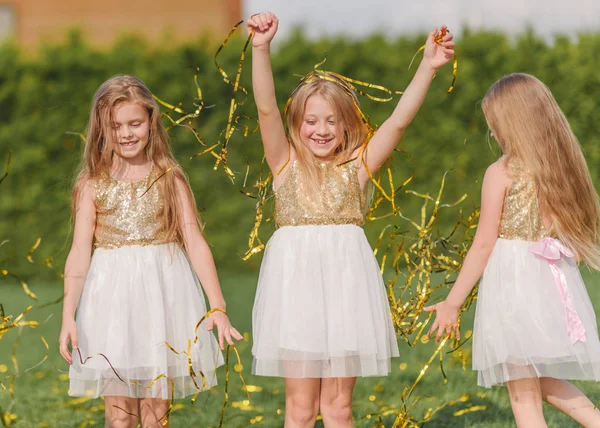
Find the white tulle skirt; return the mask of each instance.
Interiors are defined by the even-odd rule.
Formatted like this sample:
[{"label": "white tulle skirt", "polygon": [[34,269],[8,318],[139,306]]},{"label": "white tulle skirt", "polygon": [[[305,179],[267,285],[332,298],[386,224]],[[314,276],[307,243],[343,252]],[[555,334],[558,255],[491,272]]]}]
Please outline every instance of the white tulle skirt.
[{"label": "white tulle skirt", "polygon": [[478,371],[478,385],[487,387],[522,378],[545,377],[574,380],[600,380],[600,345],[594,310],[576,264],[572,258],[563,258],[556,261],[556,267],[563,273],[572,305],[585,331],[585,339],[574,341],[569,334],[565,305],[548,260],[534,254],[530,250],[532,243],[527,241],[498,239],[490,258],[479,286],[472,345],[473,369]]},{"label": "white tulle skirt", "polygon": [[289,226],[278,229],[267,244],[261,268],[253,312],[253,374],[294,378],[311,378],[377,376],[387,375],[390,371],[390,358],[398,355],[398,348],[386,292],[377,262],[362,229],[353,225],[327,225],[323,226]]},{"label": "white tulle skirt", "polygon": [[[76,317],[79,347],[82,358],[92,357],[82,365],[78,353],[74,352],[70,372],[70,395],[91,397],[106,396],[122,396],[140,398],[181,398],[216,385],[215,368],[223,364],[223,359],[214,336],[201,325],[198,331],[198,341],[194,343],[196,324],[207,310],[199,282],[181,248],[175,244],[146,246],[126,246],[115,249],[95,249],[79,304]],[[199,390],[190,375],[187,351],[191,339],[191,361]],[[178,355],[167,347],[166,342],[182,354]]]}]

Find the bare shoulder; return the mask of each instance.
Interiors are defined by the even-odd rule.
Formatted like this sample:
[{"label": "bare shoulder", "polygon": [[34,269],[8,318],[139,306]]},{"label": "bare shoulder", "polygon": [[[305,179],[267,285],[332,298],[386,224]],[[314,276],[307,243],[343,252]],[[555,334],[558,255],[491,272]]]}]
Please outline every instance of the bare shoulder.
[{"label": "bare shoulder", "polygon": [[187,205],[192,203],[193,191],[189,182],[185,177],[181,170],[181,175],[176,174],[174,178],[175,188],[177,195],[181,202],[182,203]]},{"label": "bare shoulder", "polygon": [[[88,176],[81,176],[76,180],[73,195],[73,212],[75,220],[75,232],[82,230],[85,231],[84,236],[89,236],[91,232],[93,234],[97,212],[96,199],[96,181]],[[80,236],[80,234],[76,232],[76,236]]]},{"label": "bare shoulder", "polygon": [[512,180],[508,163],[507,163],[505,158],[501,158],[490,165],[487,169],[485,175],[484,181],[490,182],[496,186],[502,187],[506,188],[510,186]]},{"label": "bare shoulder", "polygon": [[74,196],[77,197],[77,204],[93,202],[95,200],[96,192],[96,181],[88,175],[83,175],[76,180],[75,185],[76,192],[75,192]]}]

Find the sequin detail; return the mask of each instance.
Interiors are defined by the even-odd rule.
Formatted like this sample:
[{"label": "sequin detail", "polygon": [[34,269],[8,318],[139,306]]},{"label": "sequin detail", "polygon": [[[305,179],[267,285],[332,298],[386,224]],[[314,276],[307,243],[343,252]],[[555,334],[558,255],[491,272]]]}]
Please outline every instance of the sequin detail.
[{"label": "sequin detail", "polygon": [[329,164],[321,164],[323,178],[318,195],[310,195],[303,180],[298,165],[295,160],[290,166],[278,190],[275,191],[276,222],[279,227],[286,226],[317,225],[331,225],[352,224],[360,226],[364,224],[363,208],[366,204],[365,195],[361,190],[355,166],[350,162],[341,166]]},{"label": "sequin detail", "polygon": [[505,197],[504,202],[499,231],[499,237],[506,239],[516,239],[528,241],[537,241],[551,235],[544,225],[542,217],[539,208],[536,187],[533,179],[518,162],[512,161],[509,165],[512,176],[512,183]]},{"label": "sequin detail", "polygon": [[94,237],[94,248],[116,248],[128,245],[157,245],[167,243],[166,234],[166,227],[163,215],[164,202],[162,196],[162,187],[159,181],[146,191],[156,177],[156,173],[153,169],[144,180],[137,182],[119,181],[109,176],[94,180],[96,213],[96,225]]}]

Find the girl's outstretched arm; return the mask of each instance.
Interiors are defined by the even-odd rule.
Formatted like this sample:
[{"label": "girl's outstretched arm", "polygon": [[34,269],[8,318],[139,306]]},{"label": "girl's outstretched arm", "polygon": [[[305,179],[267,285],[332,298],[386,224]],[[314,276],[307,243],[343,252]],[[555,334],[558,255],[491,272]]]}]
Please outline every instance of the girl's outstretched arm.
[{"label": "girl's outstretched arm", "polygon": [[[211,309],[218,308],[226,310],[226,304],[221,289],[214,260],[210,249],[200,230],[197,220],[196,212],[186,184],[179,180],[177,184],[178,197],[182,204],[181,216],[180,221],[183,226],[183,234],[184,244],[193,268],[197,275],[207,296]],[[224,350],[224,339],[233,346],[233,338],[241,340],[242,336],[231,324],[226,314],[219,312],[215,312],[207,318],[206,330],[211,331],[215,325],[218,331],[219,346]]]},{"label": "girl's outstretched arm", "polygon": [[504,159],[500,159],[487,169],[482,186],[481,208],[479,222],[473,243],[466,256],[461,270],[455,283],[445,301],[423,308],[427,312],[436,311],[436,318],[429,331],[428,336],[432,335],[438,330],[436,341],[440,340],[445,331],[448,334],[455,330],[457,339],[461,339],[457,323],[460,309],[465,300],[483,273],[498,237],[498,231],[501,218],[505,194],[511,183],[511,178],[507,172]]},{"label": "girl's outstretched arm", "polygon": [[[439,44],[435,40],[439,32],[447,30],[445,26],[440,29],[434,29],[428,36],[423,58],[414,77],[402,96],[397,106],[390,117],[384,122],[374,135],[366,148],[365,159],[367,166],[372,173],[376,172],[391,154],[407,127],[412,121],[423,102],[432,80],[438,69],[451,60],[454,54],[454,44],[453,37],[448,31]],[[361,184],[366,183],[369,178],[365,168],[360,168],[359,173]]]},{"label": "girl's outstretched arm", "polygon": [[278,108],[270,59],[270,44],[277,31],[279,21],[276,16],[268,12],[252,16],[247,23],[249,31],[254,31],[252,42],[253,49],[252,54],[252,79],[254,98],[257,106],[259,122],[267,163],[274,174],[278,172],[288,159],[290,148],[286,136],[281,115]]},{"label": "girl's outstretched arm", "polygon": [[72,246],[66,260],[64,275],[64,294],[61,332],[59,338],[59,350],[64,359],[70,364],[72,363],[72,354],[68,349],[69,341],[74,352],[78,347],[78,342],[75,318],[75,312],[83,289],[90,264],[96,217],[93,189],[89,180],[83,184],[76,203],[75,221]]}]

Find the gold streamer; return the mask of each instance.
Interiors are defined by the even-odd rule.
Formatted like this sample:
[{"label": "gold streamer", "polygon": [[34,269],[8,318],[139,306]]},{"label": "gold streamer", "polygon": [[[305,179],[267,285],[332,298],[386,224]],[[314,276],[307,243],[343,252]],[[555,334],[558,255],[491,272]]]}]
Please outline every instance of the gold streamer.
[{"label": "gold streamer", "polygon": [[225,410],[227,406],[229,399],[228,387],[229,377],[229,346],[228,346],[226,354],[225,365],[226,369],[225,380],[224,402],[222,406],[221,412],[221,416],[220,418],[218,427],[221,428],[223,427],[224,418],[225,414]]},{"label": "gold streamer", "polygon": [[49,354],[49,346],[46,340],[42,335],[41,339],[45,347],[45,354],[41,361],[38,362],[38,363],[31,367],[25,370],[24,373],[28,372],[38,367],[44,363],[48,358]]},{"label": "gold streamer", "polygon": [[30,249],[28,254],[26,258],[30,263],[34,263],[32,256],[34,252],[39,246],[41,242],[41,237],[38,237],[33,245]]},{"label": "gold streamer", "polygon": [[18,376],[19,372],[19,368],[18,361],[16,357],[16,352],[18,348],[19,345],[22,332],[22,328],[19,328],[17,337],[13,345],[11,356],[11,358],[15,372],[15,375]]},{"label": "gold streamer", "polygon": [[0,176],[0,185],[8,175],[9,173],[11,160],[12,158],[12,149],[9,149],[9,152],[5,169],[5,172],[1,178]]},{"label": "gold streamer", "polygon": [[227,166],[228,161],[227,158],[229,142],[236,128],[233,124],[235,112],[238,107],[244,104],[245,99],[236,102],[236,97],[238,90],[242,91],[247,97],[248,93],[246,89],[240,84],[240,80],[244,61],[245,61],[246,53],[248,47],[253,33],[251,32],[247,39],[240,55],[235,81],[231,82],[226,72],[220,65],[218,61],[218,57],[220,53],[243,22],[239,21],[232,29],[224,41],[217,50],[214,60],[216,66],[223,78],[223,81],[233,87],[233,91],[230,103],[229,114],[224,139],[220,153],[214,166],[215,171],[221,162],[223,163],[226,173],[233,182],[235,176],[231,170]]},{"label": "gold streamer", "polygon": [[248,243],[248,249],[243,258],[244,262],[252,256],[262,251],[265,247],[259,236],[259,230],[263,220],[264,213],[264,209],[267,199],[269,188],[269,184],[272,179],[272,173],[268,174],[267,178],[263,180],[265,162],[264,157],[261,165],[259,178],[255,186],[257,189],[257,195],[258,201],[256,207],[255,222],[252,230],[250,233]]},{"label": "gold streamer", "polygon": [[34,306],[30,305],[20,314],[11,322],[12,316],[4,316],[4,311],[2,307],[2,321],[0,324],[0,338],[9,330],[12,328],[27,326],[33,328],[39,327],[39,322],[35,321],[20,321]]},{"label": "gold streamer", "polygon": [[117,405],[113,405],[113,407],[119,410],[120,410],[130,416],[132,416],[136,418],[139,418],[139,415],[132,413]]},{"label": "gold streamer", "polygon": [[[229,357],[230,349],[233,348],[237,358],[238,365],[241,367],[241,361],[240,356],[235,346],[236,345],[230,345],[228,344],[226,349],[225,370],[226,371],[225,375],[224,398],[224,402],[221,411],[221,415],[218,427],[222,428],[224,420],[225,410],[229,402],[229,394],[228,390],[229,380]],[[241,369],[237,372],[241,380],[248,400],[250,400],[249,392],[245,381],[242,374],[242,370]]]},{"label": "gold streamer", "polygon": [[139,197],[140,198],[144,196],[154,185],[157,182],[164,176],[169,172],[175,168],[179,166],[179,164],[176,164],[168,168],[160,175],[155,179],[152,182],[146,189]]},{"label": "gold streamer", "polygon": [[[189,125],[181,125],[191,129],[198,141],[202,144],[206,146],[206,144],[196,131],[191,125],[191,120],[197,118],[204,108],[204,103],[201,89],[198,83],[198,75],[200,71],[197,67],[194,76],[194,81],[197,91],[197,97],[194,103],[196,110],[191,113],[187,113],[179,107],[170,104],[164,101],[153,94],[153,98],[161,105],[169,109],[171,112],[163,114],[171,123],[171,125],[165,129],[168,131],[174,127],[179,126],[186,121],[188,121]],[[172,111],[184,115],[175,121],[170,115]]]},{"label": "gold streamer", "polygon": [[80,363],[81,365],[85,365],[89,360],[95,357],[100,356],[106,360],[112,371],[115,375],[121,382],[126,383],[113,366],[109,359],[102,353],[98,353],[98,354],[92,356],[88,356],[85,360],[82,357],[81,351],[78,347],[76,350],[79,356]]},{"label": "gold streamer", "polygon": [[[401,236],[402,241],[392,263],[395,273],[394,279],[388,282],[388,294],[394,323],[398,333],[411,347],[417,344],[433,314],[429,313],[424,321],[419,321],[419,317],[425,304],[433,292],[451,283],[450,277],[460,269],[461,262],[436,249],[442,248],[462,259],[466,252],[465,243],[471,238],[467,235],[471,230],[478,213],[470,216],[464,225],[465,231],[461,238],[461,244],[452,244],[449,239],[458,232],[458,223],[448,237],[441,237],[436,240],[432,238],[433,230],[439,215],[439,210],[443,208],[454,207],[465,199],[466,194],[453,203],[443,204],[441,200],[446,178],[444,173],[436,198],[411,191],[405,193],[424,199],[419,222],[405,217],[398,209],[398,216],[406,221],[416,229],[417,237],[411,245],[405,247],[405,241],[409,236],[396,232],[397,228],[390,229],[388,225],[382,232],[376,244],[375,252],[379,249],[386,232],[391,240]],[[439,353],[440,371],[446,383],[447,379],[443,365],[443,348],[450,337],[448,336],[442,341],[428,361],[423,367],[412,385],[404,389],[401,398],[404,405],[398,412],[393,426],[417,426],[424,421],[429,420],[438,409],[429,413],[422,422],[409,415],[418,399],[409,405],[408,400],[435,358]],[[403,266],[406,271],[406,279],[400,290],[400,297],[396,298],[394,288]],[[446,273],[440,283],[434,287],[431,283],[431,275],[438,271],[445,271]],[[465,344],[454,341],[453,352]],[[461,311],[465,310],[472,301],[474,291]],[[429,215],[427,208],[431,203],[433,207]],[[459,351],[458,357],[462,358]],[[402,267],[400,261],[404,262]]]},{"label": "gold streamer", "polygon": [[471,413],[472,412],[486,410],[487,406],[474,406],[458,411],[454,412],[453,416],[457,417],[467,413]]},{"label": "gold streamer", "polygon": [[0,271],[1,274],[5,276],[10,276],[16,279],[21,285],[25,294],[34,300],[38,300],[38,298],[29,288],[26,282],[24,281],[16,275],[12,273],[5,269]]},{"label": "gold streamer", "polygon": [[4,427],[8,428],[9,427],[13,425],[11,421],[13,414],[9,411],[4,412],[0,406],[0,421]]},{"label": "gold streamer", "polygon": [[64,300],[64,294],[60,294],[62,295],[57,299],[54,301],[49,302],[38,306],[38,308],[43,308],[60,303]]},{"label": "gold streamer", "polygon": [[171,384],[171,399],[169,405],[169,406],[166,412],[162,417],[157,420],[159,421],[163,419],[165,420],[160,424],[163,426],[167,426],[169,422],[169,418],[174,406],[174,389],[175,389],[174,385],[174,381],[170,378]]}]

